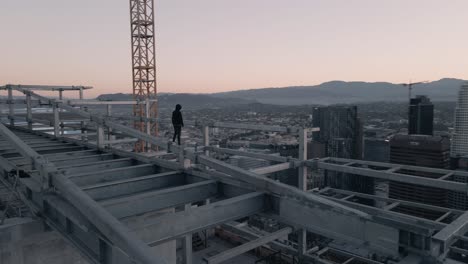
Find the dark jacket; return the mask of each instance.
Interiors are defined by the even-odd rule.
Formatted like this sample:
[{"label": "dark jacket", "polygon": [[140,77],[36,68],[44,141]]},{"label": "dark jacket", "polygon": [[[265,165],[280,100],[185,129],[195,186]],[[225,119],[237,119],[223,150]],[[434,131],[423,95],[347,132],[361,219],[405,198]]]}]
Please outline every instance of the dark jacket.
[{"label": "dark jacket", "polygon": [[172,124],[175,126],[184,126],[182,114],[180,111],[181,107],[180,105],[177,105],[175,110],[173,111],[172,116]]}]

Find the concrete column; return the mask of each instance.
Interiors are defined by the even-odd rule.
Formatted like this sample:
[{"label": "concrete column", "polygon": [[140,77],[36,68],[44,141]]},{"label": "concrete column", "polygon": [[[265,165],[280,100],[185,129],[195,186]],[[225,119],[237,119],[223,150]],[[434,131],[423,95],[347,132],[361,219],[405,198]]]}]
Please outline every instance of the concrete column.
[{"label": "concrete column", "polygon": [[[307,129],[301,129],[299,132],[299,161],[303,161],[307,160]],[[298,248],[299,258],[302,259],[302,256],[306,254],[307,250],[307,233],[305,229],[300,229],[298,235]],[[298,169],[298,188],[304,191],[307,191],[307,166],[300,166]]]},{"label": "concrete column", "polygon": [[185,159],[184,146],[182,145],[180,146],[179,157],[179,163],[186,169],[190,168],[191,164],[191,160],[186,158]]},{"label": "concrete column", "polygon": [[13,95],[13,91],[11,87],[9,87],[8,90],[9,109],[9,114],[8,118],[10,119],[10,125],[13,126],[14,126],[14,110]]},{"label": "concrete column", "polygon": [[[307,160],[307,130],[302,128],[299,132],[299,155],[298,157],[300,161],[304,161]],[[307,191],[307,169],[309,169],[305,166],[301,166],[298,170],[299,170],[298,177],[299,177],[298,182],[298,188],[302,190]]]},{"label": "concrete column", "polygon": [[[182,245],[183,249],[183,263],[186,264],[192,264],[193,257],[192,252],[192,234],[186,234],[188,235],[184,236]],[[191,206],[191,204],[186,204],[184,208],[186,210],[190,210]]]},{"label": "concrete column", "polygon": [[[64,134],[64,124],[62,121],[60,124],[61,132],[62,137]],[[59,90],[59,100],[62,101],[63,99],[63,90]],[[63,110],[61,109],[59,109],[59,112],[63,112]]]},{"label": "concrete column", "polygon": [[[215,235],[215,230],[214,228],[210,228],[205,230],[207,238],[208,237],[214,237]],[[207,198],[205,201],[205,205],[210,205],[211,201],[210,198]]]},{"label": "concrete column", "polygon": [[[204,126],[202,131],[203,135],[203,145],[204,147],[208,147],[210,145],[210,141],[209,128],[208,126]],[[206,150],[204,152],[206,156],[209,156],[209,152],[210,151]]]},{"label": "concrete column", "polygon": [[32,130],[33,121],[32,120],[32,107],[31,96],[28,92],[26,95],[26,100],[27,114],[26,118],[28,125],[28,129]]},{"label": "concrete column", "polygon": [[[107,105],[107,117],[111,117],[112,115],[112,105],[108,104],[110,105]],[[109,141],[112,140],[112,128],[109,127],[108,130],[108,134],[107,138]]]},{"label": "concrete column", "polygon": [[[203,138],[203,147],[208,147],[210,144],[210,136],[209,131],[210,127],[208,126],[204,126],[202,130]],[[204,154],[209,157],[209,152],[208,150],[204,150]],[[205,170],[206,169],[210,168],[208,166],[204,166]]]},{"label": "concrete column", "polygon": [[[82,121],[80,122],[81,130],[81,139],[83,142],[87,142],[88,140],[88,130],[86,130],[85,125],[86,127],[86,122]],[[80,106],[80,109],[86,112],[88,112],[88,108],[86,107]]]},{"label": "concrete column", "polygon": [[54,128],[54,135],[55,137],[59,137],[60,130],[59,129],[60,119],[59,115],[59,111],[57,103],[53,103],[53,112],[54,120],[53,124]]},{"label": "concrete column", "polygon": [[98,149],[103,149],[104,147],[104,141],[105,137],[104,134],[104,130],[103,126],[98,124],[97,127],[97,145]]},{"label": "concrete column", "polygon": [[[88,140],[87,135],[86,136],[87,132],[84,128],[86,124],[84,121],[82,121],[80,122],[81,132],[83,134],[85,134],[86,135],[82,135],[81,139],[85,142]],[[82,100],[83,100],[83,90],[84,89],[80,88],[79,93],[79,99]],[[80,106],[80,110],[82,110],[86,111],[88,110],[81,105]]]},{"label": "concrete column", "polygon": [[84,97],[83,92],[84,91],[83,88],[80,88],[79,93],[79,99],[82,100],[83,100]]},{"label": "concrete column", "polygon": [[[145,121],[146,133],[149,135],[151,135],[151,123],[149,119],[151,117],[150,112],[150,106],[151,106],[149,98],[146,98],[145,103],[145,116],[146,120]],[[151,148],[151,146],[147,141],[146,143],[146,149],[147,153]]]}]

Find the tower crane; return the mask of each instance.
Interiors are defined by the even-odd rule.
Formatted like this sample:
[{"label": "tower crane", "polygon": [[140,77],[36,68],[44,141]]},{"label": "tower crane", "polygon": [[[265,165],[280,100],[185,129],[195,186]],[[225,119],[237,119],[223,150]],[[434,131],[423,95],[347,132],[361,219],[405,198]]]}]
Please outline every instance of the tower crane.
[{"label": "tower crane", "polygon": [[411,99],[412,91],[413,86],[423,84],[428,82],[429,81],[413,82],[410,81],[409,83],[404,83],[400,85],[407,87],[408,87],[408,101],[412,100]]},{"label": "tower crane", "polygon": [[[154,13],[154,0],[130,0],[130,13],[132,60],[133,99],[141,102],[133,106],[134,128],[142,132],[157,136],[158,132],[157,118],[158,114],[157,103],[156,61],[155,52],[155,36]],[[135,152],[141,152],[145,150],[145,143],[142,141],[138,141],[135,146]],[[145,102],[150,104],[146,106]],[[149,117],[149,120],[144,119]]]}]

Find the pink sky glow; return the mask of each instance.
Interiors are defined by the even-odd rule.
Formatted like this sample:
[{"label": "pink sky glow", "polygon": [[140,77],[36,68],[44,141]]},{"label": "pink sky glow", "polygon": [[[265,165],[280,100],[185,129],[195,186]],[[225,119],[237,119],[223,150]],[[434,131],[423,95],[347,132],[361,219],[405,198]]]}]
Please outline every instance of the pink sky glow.
[{"label": "pink sky glow", "polygon": [[[391,0],[386,1],[364,0],[343,1],[339,0],[156,0],[157,50],[158,86],[159,92],[207,93],[241,89],[303,85],[313,85],[332,80],[405,82],[409,80],[434,80],[446,77],[468,79],[468,14],[468,0]],[[74,1],[52,0],[3,0],[0,6],[0,84],[44,84],[87,85],[95,87],[87,97],[114,92],[131,93],[131,68],[128,0],[86,0]]]}]

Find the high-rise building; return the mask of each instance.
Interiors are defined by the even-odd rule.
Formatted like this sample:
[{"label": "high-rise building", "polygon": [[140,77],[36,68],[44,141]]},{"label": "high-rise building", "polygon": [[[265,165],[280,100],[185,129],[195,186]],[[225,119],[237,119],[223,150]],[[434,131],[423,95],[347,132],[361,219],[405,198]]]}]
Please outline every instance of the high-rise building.
[{"label": "high-rise building", "polygon": [[[454,131],[452,135],[451,155],[452,161],[452,169],[468,170],[468,84],[463,84],[459,91],[458,99],[455,111],[454,121]],[[449,195],[449,200],[454,209],[468,210],[468,198],[465,193],[451,192]],[[467,178],[458,176],[452,179],[455,181],[467,183]]]},{"label": "high-rise building", "polygon": [[446,137],[422,135],[395,135],[390,141],[390,162],[394,163],[418,166],[447,169],[450,168],[450,140]]},{"label": "high-rise building", "polygon": [[385,139],[375,138],[365,138],[364,141],[364,154],[363,159],[368,161],[383,162],[389,162],[390,158],[390,147],[389,140]]},{"label": "high-rise building", "polygon": [[[450,143],[448,138],[439,136],[419,135],[395,135],[390,142],[390,162],[394,163],[417,166],[447,169],[450,167]],[[444,207],[449,205],[449,192],[443,189],[390,181],[389,184],[389,197],[392,198],[428,204]],[[407,170],[399,170],[398,173],[400,173],[431,178],[439,178],[439,174],[424,172],[418,174],[413,171]],[[434,212],[423,210],[418,211],[411,207],[407,212],[418,216],[431,217],[435,217]],[[403,206],[399,210],[406,210]]]},{"label": "high-rise building", "polygon": [[464,84],[459,91],[457,105],[455,111],[455,121],[454,130],[452,138],[451,156],[455,158],[464,156],[468,156],[468,84]]},{"label": "high-rise building", "polygon": [[[330,106],[328,107],[318,107],[313,110],[313,127],[320,127],[320,132],[313,133],[313,141],[323,143],[326,157],[332,157],[354,159],[362,159],[363,147],[363,131],[362,124],[358,116],[357,106]],[[330,172],[326,171],[324,174],[325,184],[334,188],[344,189],[366,193],[373,193],[373,180],[367,177],[335,172]]]},{"label": "high-rise building", "polygon": [[410,100],[408,122],[408,134],[433,135],[433,126],[434,110],[434,106],[431,102],[429,98],[425,96],[416,96],[416,98],[411,98]]},{"label": "high-rise building", "polygon": [[330,106],[328,107],[318,107],[313,110],[313,127],[320,127],[320,132],[313,133],[313,140],[325,144],[325,148],[326,156],[333,157],[358,159],[362,159],[362,143],[363,133],[362,124],[358,116],[357,106]]}]

